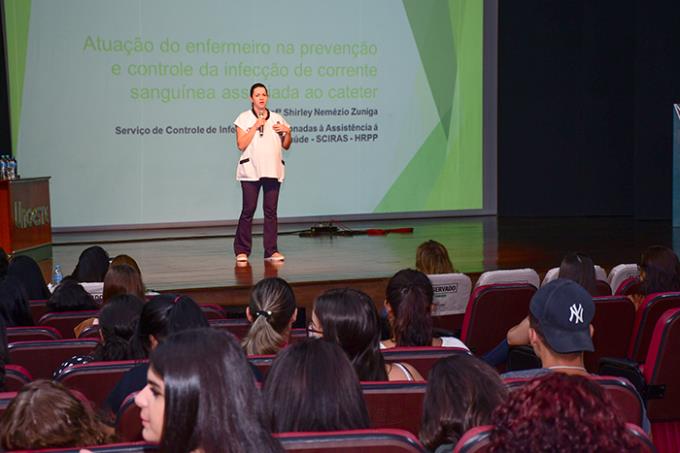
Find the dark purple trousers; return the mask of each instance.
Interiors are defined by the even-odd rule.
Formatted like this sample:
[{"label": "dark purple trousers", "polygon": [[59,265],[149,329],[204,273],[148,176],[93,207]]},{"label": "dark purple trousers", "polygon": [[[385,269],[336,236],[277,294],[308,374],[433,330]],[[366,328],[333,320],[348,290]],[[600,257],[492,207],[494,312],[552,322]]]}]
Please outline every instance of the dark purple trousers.
[{"label": "dark purple trousers", "polygon": [[277,208],[280,185],[280,182],[275,178],[262,178],[258,181],[241,181],[242,193],[242,208],[234,242],[234,251],[236,255],[243,253],[250,255],[252,247],[252,220],[257,207],[257,203],[260,189],[262,187],[264,195],[263,200],[264,222],[263,234],[264,254],[265,258],[270,257],[273,253],[278,251],[277,242]]}]

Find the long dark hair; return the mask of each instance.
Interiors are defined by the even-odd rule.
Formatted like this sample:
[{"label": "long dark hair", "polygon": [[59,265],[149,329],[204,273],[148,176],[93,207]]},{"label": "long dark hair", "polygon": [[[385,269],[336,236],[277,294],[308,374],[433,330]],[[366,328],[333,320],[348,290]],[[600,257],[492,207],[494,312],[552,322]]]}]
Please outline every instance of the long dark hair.
[{"label": "long dark hair", "polygon": [[481,360],[467,354],[457,354],[437,361],[430,372],[423,407],[423,415],[419,436],[422,442],[428,449],[433,451],[443,444],[455,444],[464,432],[474,427],[490,423],[493,411],[507,396],[507,390],[496,371]]},{"label": "long dark hair", "polygon": [[130,342],[131,356],[136,359],[143,359],[148,357],[152,348],[150,340],[151,335],[159,342],[162,342],[168,335],[184,330],[210,326],[204,314],[196,302],[188,296],[178,296],[166,294],[156,296],[143,305],[136,331]]},{"label": "long dark hair", "polygon": [[29,300],[48,300],[51,294],[46,285],[42,272],[34,259],[28,256],[20,255],[13,257],[10,261],[7,272],[7,276],[13,276],[21,283]]},{"label": "long dark hair", "polygon": [[111,298],[107,304],[102,308],[99,314],[99,325],[103,340],[95,349],[93,353],[94,360],[99,361],[106,361],[127,360],[131,358],[129,342],[135,332],[143,306],[143,301],[137,297],[132,295],[119,295]]},{"label": "long dark hair", "polygon": [[78,262],[71,276],[79,282],[103,282],[106,273],[109,267],[109,255],[101,246],[91,246],[82,251],[79,257]]},{"label": "long dark hair", "polygon": [[265,412],[272,432],[307,431],[326,431],[369,428],[369,420],[359,381],[353,368],[346,355],[337,344],[321,339],[313,339],[294,344],[279,352],[268,375],[264,386]]},{"label": "long dark hair", "polygon": [[314,313],[319,320],[323,331],[323,338],[338,344],[343,348],[361,381],[380,381],[387,380],[384,359],[379,347],[380,341],[380,330],[377,311],[373,302],[369,296],[360,291],[348,288],[342,289],[332,289],[325,292],[316,299],[314,306]]},{"label": "long dark hair", "polygon": [[680,263],[677,256],[672,249],[662,246],[650,246],[641,254],[640,269],[644,274],[640,288],[642,294],[646,295],[658,292],[680,291]]},{"label": "long dark hair", "polygon": [[7,272],[7,269],[9,265],[9,261],[8,256],[2,247],[0,247],[0,280],[2,280],[5,276]]},{"label": "long dark hair", "polygon": [[433,287],[428,277],[420,271],[405,269],[398,272],[389,280],[386,291],[386,301],[391,307],[393,315],[391,321],[392,333],[397,346],[431,346],[433,325],[431,314],[431,308],[433,297]]},{"label": "long dark hair", "polygon": [[99,306],[92,296],[72,277],[66,277],[54,290],[47,303],[47,309],[50,311],[61,312],[66,311],[89,310],[94,310],[99,308]]},{"label": "long dark hair", "polygon": [[596,280],[595,270],[593,261],[588,255],[576,252],[566,254],[560,265],[559,272],[559,278],[565,278],[576,282],[592,295],[597,295]]},{"label": "long dark hair", "polygon": [[266,428],[263,421],[261,395],[257,389],[245,355],[237,340],[229,333],[206,328],[189,330],[172,335],[153,352],[150,358],[150,368],[163,379],[165,400],[164,419],[160,449],[163,453],[184,453],[198,449],[206,453],[229,452],[266,452],[281,451],[281,447]]},{"label": "long dark hair", "polygon": [[288,328],[296,307],[295,295],[289,284],[281,278],[265,278],[257,283],[253,288],[250,297],[249,308],[251,315],[254,319],[246,337],[241,343],[247,354],[276,354],[288,341]]},{"label": "long dark hair", "polygon": [[14,277],[7,275],[4,280],[0,281],[0,315],[3,319],[7,327],[26,326],[30,326],[34,325],[27,296],[23,286],[19,280]]}]

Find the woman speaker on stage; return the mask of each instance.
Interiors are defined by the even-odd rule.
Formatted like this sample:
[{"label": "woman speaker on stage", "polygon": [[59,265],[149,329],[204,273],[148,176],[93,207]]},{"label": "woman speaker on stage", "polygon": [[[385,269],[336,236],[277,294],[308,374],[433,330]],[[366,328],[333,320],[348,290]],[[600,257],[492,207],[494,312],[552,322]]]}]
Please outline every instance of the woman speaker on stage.
[{"label": "woman speaker on stage", "polygon": [[285,258],[278,250],[277,241],[277,208],[280,185],[284,178],[285,164],[282,158],[282,148],[288,150],[292,142],[290,126],[281,115],[267,110],[268,90],[262,83],[256,83],[250,89],[251,109],[240,114],[234,122],[237,136],[237,146],[241,153],[237,170],[237,180],[241,182],[242,194],[242,209],[234,243],[234,250],[237,261],[247,261],[251,252],[252,240],[252,221],[257,205],[260,188],[263,188],[264,198],[263,204],[264,218],[264,256],[266,260],[281,261]]}]

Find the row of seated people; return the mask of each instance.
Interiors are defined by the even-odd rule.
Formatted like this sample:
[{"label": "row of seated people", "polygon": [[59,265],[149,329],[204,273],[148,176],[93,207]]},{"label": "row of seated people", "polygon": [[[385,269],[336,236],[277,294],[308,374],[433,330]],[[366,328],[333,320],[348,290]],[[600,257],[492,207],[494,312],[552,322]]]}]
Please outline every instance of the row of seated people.
[{"label": "row of seated people", "polygon": [[[370,427],[369,414],[356,373],[345,352],[336,343],[321,339],[310,339],[290,346],[280,351],[261,390],[257,386],[241,345],[230,334],[212,329],[190,329],[171,335],[152,352],[145,386],[135,397],[144,441],[159,445],[160,451],[280,451],[286,447],[285,437],[274,437],[271,433],[322,432],[340,430],[362,430]],[[418,440],[407,434],[401,436],[410,439],[410,448],[402,451],[450,451],[465,432],[477,426],[493,424],[490,436],[493,451],[516,451],[541,445],[554,451],[631,451],[649,440],[636,429],[631,430],[613,409],[609,398],[599,385],[577,373],[550,373],[509,394],[496,371],[482,361],[468,354],[460,353],[438,361],[432,369],[423,402],[422,423]],[[46,381],[34,381],[19,392],[1,418],[0,439],[6,449],[40,448],[64,446],[84,446],[115,442],[116,434],[98,419],[88,405],[58,384]]]},{"label": "row of seated people", "polygon": [[[369,314],[368,318],[373,319],[372,338],[373,351],[379,351],[379,330],[377,324],[377,314],[371,299],[357,291],[349,290],[335,290],[319,298],[312,317],[312,324],[310,328],[310,333],[330,338],[330,333],[337,329],[338,325],[347,320],[331,321],[332,315],[334,309],[338,311],[337,315],[341,315],[345,308],[354,306],[358,313],[364,312]],[[273,329],[274,325],[274,310],[261,309],[256,301],[264,294],[279,294],[273,299],[279,299],[278,303],[288,307],[284,318],[289,324],[294,317],[295,305],[292,299],[292,289],[280,279],[270,279],[262,282],[254,288],[251,304],[248,308],[248,315],[253,322],[251,333],[244,342],[245,347],[271,346],[265,338],[275,338],[274,344],[281,346],[280,337],[276,339],[277,332]],[[418,278],[424,283],[428,280],[415,271],[403,271],[397,275],[401,277],[411,275],[412,279],[404,279],[396,292],[405,297],[403,301],[398,297],[391,297],[392,305],[399,307],[408,307],[411,313],[414,307],[409,307],[414,302],[409,302],[403,305],[404,300],[419,299],[419,297],[414,297],[419,292]],[[171,305],[166,306],[168,310],[172,311],[180,307],[193,305],[195,313],[202,315],[201,311],[190,301],[183,303],[181,299],[173,302],[165,301]],[[592,304],[592,298],[581,288],[573,282],[570,287],[580,288],[583,305]],[[374,373],[385,373],[394,366],[389,364],[371,368]],[[581,313],[581,317],[585,319],[586,327],[592,318],[593,308],[586,308],[585,313]],[[361,328],[355,321],[361,322],[367,316],[361,315],[349,320],[356,325],[350,331],[357,331]],[[401,334],[396,334],[385,346],[397,345]],[[142,309],[156,305],[160,300],[147,303]],[[548,291],[553,285],[546,285],[539,293]],[[430,335],[429,344],[437,343],[441,346],[441,341],[433,340]],[[394,308],[392,306],[390,319],[395,320]],[[401,280],[395,276],[393,287]],[[153,335],[141,335],[153,341]],[[553,283],[564,284],[564,279]],[[188,316],[181,316],[181,320],[187,320]],[[424,312],[429,313],[429,307],[425,308]],[[256,325],[259,321],[261,325],[259,330]],[[356,368],[357,375],[362,371]],[[324,302],[323,299],[327,299],[330,303]],[[408,371],[408,366],[402,367]],[[571,297],[568,301],[574,301]],[[423,283],[422,287],[428,286]],[[429,296],[431,301],[431,291]],[[415,306],[419,306],[416,301]],[[585,323],[582,319],[581,324]],[[352,311],[351,307],[348,311]]]},{"label": "row of seated people", "polygon": [[[408,338],[412,334],[416,341],[425,341],[421,344],[443,345],[445,340],[434,338],[431,334],[407,330],[399,330],[400,325],[409,324],[403,322],[404,317],[410,316],[412,321],[424,321],[427,317],[422,314],[429,314],[432,298],[432,290],[424,298],[420,293],[428,291],[423,288],[430,284],[418,284],[418,277],[422,283],[426,280],[423,275],[412,271],[401,271],[390,281],[396,286],[398,297],[390,296],[389,284],[386,305],[388,317],[392,326],[392,337],[383,342],[382,347],[389,347],[399,344],[400,338]],[[277,339],[271,336],[272,332],[281,334],[275,329],[266,329],[267,324],[272,327],[276,324],[275,318],[275,310],[270,310],[256,303],[256,296],[257,290],[253,290],[254,296],[248,311],[248,316],[253,323],[252,332],[244,342],[246,349],[252,344],[255,350],[261,346],[268,346],[266,339],[270,337],[275,339],[275,345],[281,345],[281,336]],[[324,311],[329,311],[318,301],[314,311],[310,328],[310,334],[324,334],[323,323]],[[416,370],[410,370],[408,365],[397,366],[389,364],[384,367],[398,371],[401,378],[418,378]],[[282,317],[286,322],[281,323],[285,327],[294,316],[290,314],[290,310],[295,310],[295,304],[288,303],[288,315]],[[270,283],[277,283],[282,288],[279,292],[285,295],[287,289],[288,293],[292,294],[290,287],[286,288],[274,278]],[[338,297],[344,294],[355,295],[351,291],[341,290]],[[277,293],[270,286],[265,293]],[[369,298],[368,303],[363,305],[369,305],[375,309]],[[338,306],[349,305],[346,301]],[[258,323],[266,328],[257,328]],[[257,342],[258,337],[266,340]],[[331,295],[330,299],[334,299],[336,295]],[[400,277],[403,281],[399,284]]]}]

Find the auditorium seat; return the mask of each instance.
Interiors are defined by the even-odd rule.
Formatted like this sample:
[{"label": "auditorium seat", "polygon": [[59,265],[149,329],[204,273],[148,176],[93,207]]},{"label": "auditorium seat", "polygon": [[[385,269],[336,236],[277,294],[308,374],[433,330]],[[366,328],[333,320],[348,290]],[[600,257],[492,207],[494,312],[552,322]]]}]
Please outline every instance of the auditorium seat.
[{"label": "auditorium seat", "polygon": [[453,453],[483,453],[489,451],[490,439],[490,434],[493,428],[490,424],[481,426],[475,427],[465,432],[454,447]]},{"label": "auditorium seat", "polygon": [[522,269],[500,270],[489,271],[482,273],[475,284],[475,288],[482,286],[494,284],[517,283],[522,283],[531,285],[537,288],[540,286],[540,278],[534,269],[528,268]]},{"label": "auditorium seat", "polygon": [[505,338],[509,329],[523,320],[529,312],[529,303],[536,290],[536,285],[525,283],[506,283],[478,286],[472,293],[466,311],[460,338],[470,349],[476,355],[481,356],[495,347]]},{"label": "auditorium seat", "polygon": [[657,322],[667,309],[680,308],[680,292],[666,292],[664,293],[656,293],[646,296],[637,311],[631,338],[629,344],[627,355],[630,360],[641,363],[645,360],[654,329]]},{"label": "auditorium seat", "polygon": [[472,285],[471,279],[466,275],[462,273],[449,273],[447,274],[436,274],[428,275],[433,287],[434,293],[432,317],[433,321],[435,327],[451,331],[460,330],[471,291]]},{"label": "auditorium seat", "polygon": [[[634,424],[630,423],[626,423],[626,431],[634,437],[638,441],[640,449],[636,451],[640,453],[657,453],[657,449],[652,441],[648,435],[638,426]],[[658,450],[663,452],[664,450]]]},{"label": "auditorium seat", "polygon": [[85,339],[90,338],[95,339],[99,339],[101,338],[100,331],[100,326],[98,325],[92,325],[82,330],[78,338]]},{"label": "auditorium seat", "polygon": [[131,442],[143,440],[142,433],[142,426],[140,416],[140,408],[135,404],[134,399],[138,392],[134,392],[127,396],[121,405],[116,418],[115,428],[120,440],[127,442]]},{"label": "auditorium seat", "polygon": [[394,381],[390,382],[361,382],[362,391],[367,407],[372,428],[387,428],[402,429],[415,434],[419,433],[423,407],[423,401],[426,389],[426,382]]},{"label": "auditorium seat", "polygon": [[125,360],[125,361],[93,362],[73,366],[63,371],[56,379],[56,380],[70,389],[76,390],[84,394],[98,408],[103,408],[107,397],[122,377],[128,370],[142,362],[138,360]]},{"label": "auditorium seat", "polygon": [[654,391],[661,398],[650,398],[647,403],[650,421],[680,421],[680,360],[678,360],[678,350],[680,346],[680,308],[674,308],[665,312],[656,323],[643,369],[643,375],[647,386],[656,387],[659,391]]},{"label": "auditorium seat", "polygon": [[26,384],[32,381],[32,377],[29,371],[22,366],[14,364],[5,365],[5,376],[4,391],[18,391]]},{"label": "auditorium seat", "polygon": [[621,286],[624,281],[631,279],[636,280],[639,276],[639,268],[637,264],[620,264],[611,268],[608,278],[609,285],[615,295],[624,294],[621,290]]},{"label": "auditorium seat", "polygon": [[301,432],[281,433],[273,435],[281,442],[284,449],[289,452],[314,453],[427,453],[426,449],[413,434],[406,431],[393,429],[367,429],[365,430],[352,430],[325,432]]},{"label": "auditorium seat", "polygon": [[40,318],[37,324],[41,326],[48,326],[56,328],[61,334],[63,338],[75,338],[74,328],[79,324],[87,319],[96,318],[99,312],[98,310],[83,310],[81,311],[53,312],[47,313]]},{"label": "auditorium seat", "polygon": [[[607,276],[605,271],[600,265],[594,265],[596,282],[595,296],[601,297],[602,296],[608,296],[612,295],[612,289],[609,284],[607,280]],[[542,282],[541,285],[542,286],[557,278],[559,273],[559,268],[556,267],[549,270],[546,273]]]},{"label": "auditorium seat", "polygon": [[404,362],[412,365],[426,380],[431,369],[438,360],[456,354],[469,354],[469,351],[462,348],[434,347],[429,346],[427,347],[397,347],[382,350],[383,355],[386,362]]},{"label": "auditorium seat", "polygon": [[226,317],[224,312],[220,306],[215,304],[200,304],[200,308],[208,320],[215,319],[223,319]]},{"label": "auditorium seat", "polygon": [[250,327],[250,323],[245,319],[240,318],[238,319],[225,319],[209,319],[209,323],[211,327],[221,330],[225,330],[228,331],[234,335],[239,339],[243,339],[247,334]]},{"label": "auditorium seat", "polygon": [[33,341],[25,341],[10,343],[8,346],[9,354],[11,363],[20,365],[26,368],[34,379],[51,379],[53,373],[61,363],[75,355],[85,355],[91,353],[98,343],[96,340],[88,339],[63,339],[61,340]]},{"label": "auditorium seat", "polygon": [[262,375],[262,378],[265,379],[272,365],[275,355],[248,355],[248,361],[258,369]]},{"label": "auditorium seat", "polygon": [[27,326],[23,327],[7,327],[7,342],[9,343],[17,341],[52,340],[61,339],[62,337],[59,331],[53,327],[41,326]]},{"label": "auditorium seat", "polygon": [[[605,376],[591,375],[588,377],[603,387],[617,412],[625,421],[641,426],[644,413],[643,409],[644,404],[639,394],[633,385],[625,378],[613,376]],[[510,391],[517,390],[532,380],[532,378],[507,378],[502,380]]]},{"label": "auditorium seat", "polygon": [[42,316],[48,312],[47,305],[48,300],[30,300],[29,305],[31,316],[36,324]]},{"label": "auditorium seat", "polygon": [[641,281],[636,277],[631,277],[631,278],[624,280],[620,285],[618,289],[615,293],[615,295],[624,295],[628,296],[640,293]]},{"label": "auditorium seat", "polygon": [[597,372],[600,358],[605,357],[625,357],[631,335],[636,314],[635,306],[631,300],[625,296],[610,296],[608,297],[597,297],[593,299],[595,306],[595,313],[592,323],[594,329],[593,336],[594,352],[585,352],[584,359],[586,368],[591,372]]}]

